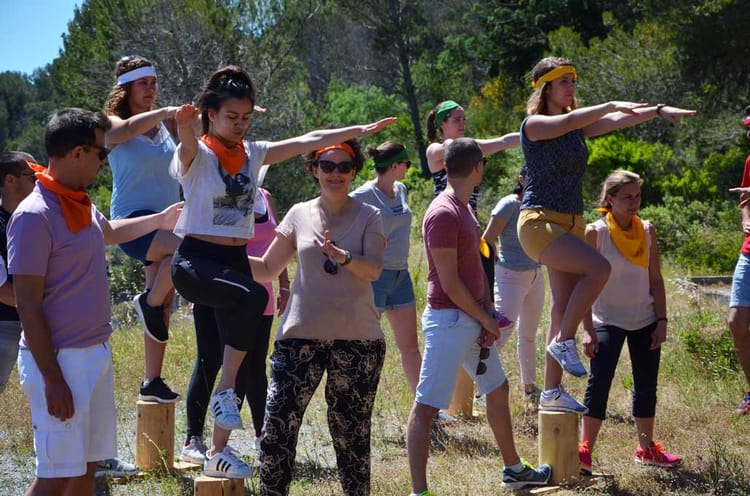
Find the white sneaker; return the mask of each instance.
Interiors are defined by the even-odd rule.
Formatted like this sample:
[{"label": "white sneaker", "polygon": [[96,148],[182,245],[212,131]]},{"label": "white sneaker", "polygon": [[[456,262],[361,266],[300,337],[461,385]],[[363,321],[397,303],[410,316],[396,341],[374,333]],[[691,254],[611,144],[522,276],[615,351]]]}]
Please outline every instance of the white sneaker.
[{"label": "white sneaker", "polygon": [[180,460],[200,465],[203,465],[206,460],[206,454],[207,449],[202,436],[191,436],[190,441],[185,445],[183,447]]},{"label": "white sneaker", "polygon": [[549,390],[543,391],[540,398],[540,410],[545,411],[551,411],[575,413],[584,415],[588,413],[588,408],[578,402],[564,390],[563,385],[558,386],[560,387]]},{"label": "white sneaker", "polygon": [[587,373],[580,360],[576,347],[576,341],[572,338],[564,341],[560,341],[555,337],[547,346],[546,350],[560,365],[565,371],[577,377],[584,377]]},{"label": "white sneaker", "polygon": [[227,445],[222,452],[217,453],[210,457],[207,455],[204,464],[204,474],[211,477],[240,478],[248,478],[252,476],[252,468],[246,463],[238,458],[236,450]]},{"label": "white sneaker", "polygon": [[221,428],[227,430],[243,429],[242,421],[240,416],[239,409],[240,400],[236,395],[233,389],[230,388],[212,395],[210,405],[210,410],[215,420],[215,424]]}]

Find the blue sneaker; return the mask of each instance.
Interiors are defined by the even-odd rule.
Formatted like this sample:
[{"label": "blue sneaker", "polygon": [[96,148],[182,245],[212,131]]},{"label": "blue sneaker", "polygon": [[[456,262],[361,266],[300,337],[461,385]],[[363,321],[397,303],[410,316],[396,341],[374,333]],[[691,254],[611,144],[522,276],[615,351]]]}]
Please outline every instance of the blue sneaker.
[{"label": "blue sneaker", "polygon": [[584,377],[587,373],[580,360],[576,347],[576,342],[573,338],[563,341],[559,341],[555,337],[547,346],[546,350],[559,364],[565,371],[577,377]]},{"label": "blue sneaker", "polygon": [[537,486],[546,485],[551,475],[552,468],[548,465],[544,464],[535,469],[530,463],[523,459],[520,460],[523,465],[523,469],[519,472],[514,471],[508,467],[504,468],[503,473],[503,478],[502,487],[512,489],[520,489],[529,486]]}]

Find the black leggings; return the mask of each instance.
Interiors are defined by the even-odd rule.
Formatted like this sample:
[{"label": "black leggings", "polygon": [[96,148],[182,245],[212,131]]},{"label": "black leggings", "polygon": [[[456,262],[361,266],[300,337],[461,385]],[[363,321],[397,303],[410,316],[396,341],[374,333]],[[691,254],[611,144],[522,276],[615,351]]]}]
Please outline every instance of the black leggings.
[{"label": "black leggings", "polygon": [[600,419],[605,419],[608,397],[615,371],[624,342],[627,340],[631,362],[633,379],[632,416],[639,418],[654,418],[657,399],[657,385],[661,347],[650,351],[651,335],[656,327],[656,322],[639,330],[629,331],[613,326],[604,326],[596,329],[598,340],[598,352],[590,364],[591,370],[584,398],[584,405],[589,409],[588,416]]},{"label": "black leggings", "polygon": [[[194,305],[193,313],[195,325],[197,354],[186,397],[187,431],[186,442],[193,436],[203,436],[206,414],[212,390],[222,362],[223,344],[219,336],[213,308],[201,305]],[[253,339],[250,348],[239,369],[235,391],[240,400],[246,397],[251,411],[255,435],[260,437],[262,430],[267,392],[266,360],[273,315],[262,317],[260,326],[251,332]]]},{"label": "black leggings", "polygon": [[213,309],[218,333],[223,343],[241,351],[249,351],[253,339],[253,331],[259,327],[268,299],[268,294],[265,288],[253,280],[246,252],[246,246],[227,246],[215,244],[186,236],[174,255],[172,266],[172,276],[175,288],[184,298],[198,305],[203,305]]}]

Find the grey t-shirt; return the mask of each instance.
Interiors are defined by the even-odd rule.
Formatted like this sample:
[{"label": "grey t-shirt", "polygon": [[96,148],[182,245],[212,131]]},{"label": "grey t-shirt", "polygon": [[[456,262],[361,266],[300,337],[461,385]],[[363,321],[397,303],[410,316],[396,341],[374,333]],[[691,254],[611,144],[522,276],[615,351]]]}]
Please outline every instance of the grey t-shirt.
[{"label": "grey t-shirt", "polygon": [[491,213],[492,217],[497,217],[501,219],[506,223],[505,227],[499,236],[500,244],[500,248],[498,252],[498,265],[515,271],[524,271],[538,268],[540,265],[529,257],[523,249],[518,238],[517,227],[521,204],[516,195],[512,194],[501,199],[494,208]]},{"label": "grey t-shirt", "polygon": [[528,116],[521,125],[521,146],[524,156],[528,182],[525,188],[521,209],[542,208],[567,214],[582,215],[583,210],[582,181],[588,158],[588,153],[582,129],[577,129],[556,138],[548,140],[531,141],[525,136],[524,127],[528,119]]},{"label": "grey t-shirt", "polygon": [[412,213],[407,202],[407,189],[401,182],[394,182],[395,197],[391,198],[380,190],[373,181],[369,181],[350,193],[351,197],[380,209],[384,232],[387,243],[385,252],[383,270],[408,270],[410,232]]}]

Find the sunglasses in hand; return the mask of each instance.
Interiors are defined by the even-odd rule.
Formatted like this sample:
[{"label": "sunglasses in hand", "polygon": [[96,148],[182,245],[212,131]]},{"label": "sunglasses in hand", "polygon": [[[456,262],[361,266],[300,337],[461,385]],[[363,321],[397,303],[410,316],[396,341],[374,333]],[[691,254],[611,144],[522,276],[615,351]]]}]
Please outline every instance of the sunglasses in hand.
[{"label": "sunglasses in hand", "polygon": [[476,374],[477,376],[482,375],[487,372],[487,367],[484,362],[489,356],[490,349],[487,347],[481,347],[479,355],[479,361],[477,365]]}]

